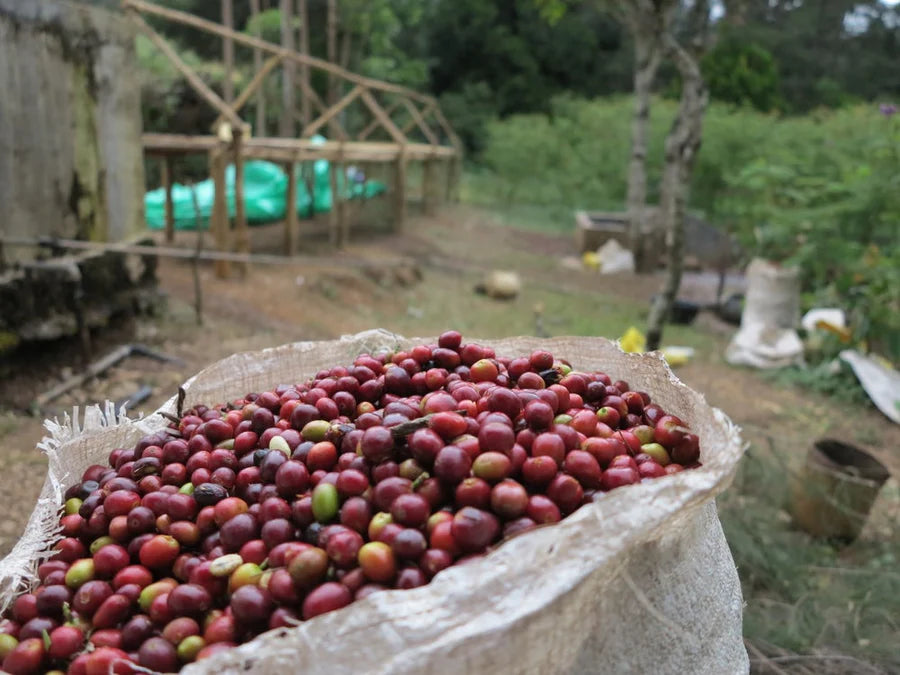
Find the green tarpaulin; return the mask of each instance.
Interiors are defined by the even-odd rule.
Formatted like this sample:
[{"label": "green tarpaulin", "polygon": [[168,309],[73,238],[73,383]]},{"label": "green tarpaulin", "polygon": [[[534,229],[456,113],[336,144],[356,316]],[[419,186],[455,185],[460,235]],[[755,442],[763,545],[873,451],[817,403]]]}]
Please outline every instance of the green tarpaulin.
[{"label": "green tarpaulin", "polygon": [[[284,219],[286,212],[287,175],[281,166],[267,161],[245,161],[244,176],[245,212],[248,224],[260,224]],[[201,227],[207,228],[214,201],[214,184],[211,178],[190,186],[174,183],[172,192],[176,230],[195,229],[198,209]],[[295,174],[298,178],[296,208],[300,216],[310,216],[310,207],[314,213],[329,212],[332,202],[328,160],[318,160],[311,163],[313,174],[313,194],[311,198],[305,180],[299,166]],[[365,181],[360,172],[353,170],[350,176],[337,174],[338,191],[347,199],[368,199],[385,192],[385,184],[375,181]],[[165,191],[162,187],[145,193],[145,219],[150,229],[163,229],[165,225]],[[226,199],[229,217],[233,217],[235,213],[234,184],[234,165],[226,167]],[[192,190],[196,193],[196,210]]]}]

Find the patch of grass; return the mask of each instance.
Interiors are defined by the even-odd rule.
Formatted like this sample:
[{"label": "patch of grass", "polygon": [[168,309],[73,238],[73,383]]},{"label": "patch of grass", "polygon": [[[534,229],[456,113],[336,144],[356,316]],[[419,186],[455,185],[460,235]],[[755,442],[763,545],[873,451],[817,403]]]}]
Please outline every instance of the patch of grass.
[{"label": "patch of grass", "polygon": [[797,366],[769,371],[763,371],[762,376],[781,386],[790,386],[804,390],[816,392],[832,398],[833,402],[863,407],[871,407],[872,403],[850,367],[841,360],[835,362],[825,361],[809,367],[801,367]]},{"label": "patch of grass", "polygon": [[5,436],[10,434],[18,428],[19,422],[15,415],[11,412],[7,411],[0,411],[0,436]]},{"label": "patch of grass", "polygon": [[501,198],[505,189],[503,181],[494,173],[472,165],[463,173],[460,194],[462,202],[476,206],[493,216],[500,225],[513,226],[536,231],[558,233],[570,233],[574,231],[574,212],[579,209],[596,210],[622,210],[623,204],[615,202],[601,202],[592,201],[584,203],[544,202],[537,203],[526,200],[505,200]]},{"label": "patch of grass", "polygon": [[[733,487],[719,500],[719,514],[741,578],[745,602],[744,635],[749,641],[802,654],[845,654],[895,673],[900,666],[897,638],[900,624],[900,574],[896,569],[900,552],[900,536],[893,527],[875,538],[860,540],[848,547],[813,538],[791,527],[790,518],[783,508],[787,500],[791,470],[774,447],[772,453],[752,447],[744,460]],[[807,663],[818,672],[828,672],[820,661]],[[897,503],[897,495],[885,490],[880,497]]]},{"label": "patch of grass", "polygon": [[[600,336],[616,340],[632,325],[644,330],[647,308],[637,303],[626,303],[616,296],[599,293],[571,293],[542,286],[539,281],[526,283],[521,295],[511,301],[498,301],[473,293],[472,289],[477,281],[477,276],[467,274],[444,279],[442,283],[424,283],[409,291],[405,297],[406,303],[398,310],[377,310],[369,320],[390,330],[409,336],[414,335],[425,336],[437,334],[451,326],[467,335],[483,338],[505,337],[515,335],[536,335],[540,332],[550,336]],[[664,343],[690,346],[702,352],[713,352],[714,337],[687,326],[668,326]],[[542,306],[540,326],[536,320],[535,309]]]}]

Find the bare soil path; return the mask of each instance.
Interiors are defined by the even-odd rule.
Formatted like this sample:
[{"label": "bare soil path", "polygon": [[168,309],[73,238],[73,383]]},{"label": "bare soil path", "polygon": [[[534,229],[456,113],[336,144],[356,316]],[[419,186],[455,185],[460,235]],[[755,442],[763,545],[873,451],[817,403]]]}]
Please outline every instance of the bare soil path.
[{"label": "bare soil path", "polygon": [[[430,336],[452,327],[477,338],[536,333],[535,309],[540,307],[540,329],[551,335],[601,335],[616,339],[631,325],[643,326],[648,300],[661,283],[657,277],[603,276],[561,265],[562,257],[575,255],[572,237],[504,227],[483,212],[459,206],[434,217],[413,219],[404,233],[367,239],[358,233],[346,254],[363,257],[405,254],[419,265],[378,274],[350,268],[308,270],[298,266],[251,267],[246,278],[214,279],[211,266],[202,268],[203,326],[197,326],[193,309],[193,279],[189,264],[164,260],[159,267],[160,285],[168,300],[161,316],[122,323],[97,340],[97,355],[128,342],[140,342],[184,360],[183,368],[140,358],[127,359],[102,378],[59,399],[54,405],[61,411],[76,405],[127,397],[143,384],[153,387],[153,396],[135,410],[148,414],[175,392],[178,385],[197,370],[234,352],[259,349],[296,340],[327,339],[377,326],[408,335]],[[744,428],[747,442],[772,448],[799,463],[813,439],[832,435],[873,450],[900,476],[900,431],[873,408],[846,410],[821,397],[790,388],[776,387],[753,371],[729,367],[721,357],[733,328],[703,313],[693,327],[670,327],[665,342],[695,346],[698,357],[676,373]],[[41,421],[22,413],[34,396],[59,381],[66,372],[77,371],[77,349],[68,343],[17,356],[20,362],[0,379],[0,467],[0,493],[6,517],[0,521],[0,554],[7,552],[21,532],[43,481],[45,458],[33,447],[42,435]],[[523,293],[514,301],[500,302],[472,292],[484,273],[492,269],[516,270],[523,279]],[[260,249],[277,250],[278,229],[259,235]],[[303,242],[305,253],[327,253],[322,242]]]}]

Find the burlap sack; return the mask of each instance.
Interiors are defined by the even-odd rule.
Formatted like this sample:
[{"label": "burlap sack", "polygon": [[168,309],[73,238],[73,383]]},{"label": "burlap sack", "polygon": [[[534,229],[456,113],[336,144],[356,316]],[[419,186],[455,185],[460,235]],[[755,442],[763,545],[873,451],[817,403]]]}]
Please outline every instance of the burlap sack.
[{"label": "burlap sack", "polygon": [[739,331],[733,337],[726,350],[726,360],[735,365],[745,365],[758,368],[779,368],[803,364],[803,345],[796,330],[799,323],[800,295],[799,271],[795,268],[778,266],[761,259],[754,259],[747,269],[747,293]]},{"label": "burlap sack", "polygon": [[[701,436],[702,468],[613,491],[559,523],[514,538],[483,559],[442,572],[429,585],[412,590],[380,593],[294,628],[272,631],[227,653],[184,668],[185,673],[343,674],[360,673],[436,675],[441,674],[667,673],[720,675],[749,672],[748,658],[742,643],[742,597],[737,573],[716,514],[714,498],[730,483],[743,449],[738,430],[725,415],[679,381],[659,357],[623,353],[610,341],[592,338],[482,340],[502,354],[526,354],[540,346],[571,360],[578,369],[600,369],[649,393],[668,410],[676,412]],[[142,420],[114,419],[111,407],[86,410],[83,425],[75,418],[46,424],[50,434],[39,446],[49,455],[49,470],[44,489],[22,539],[0,565],[0,599],[4,604],[34,580],[36,565],[51,546],[63,493],[88,464],[105,461],[110,449],[135,443],[139,437],[166,424],[159,415]],[[347,363],[360,352],[399,347],[415,342],[380,331],[372,331],[330,342],[302,342],[254,353],[236,354],[202,371],[186,383],[187,404],[220,402],[282,383],[299,382],[324,366]],[[174,413],[174,397],[162,409]]]}]

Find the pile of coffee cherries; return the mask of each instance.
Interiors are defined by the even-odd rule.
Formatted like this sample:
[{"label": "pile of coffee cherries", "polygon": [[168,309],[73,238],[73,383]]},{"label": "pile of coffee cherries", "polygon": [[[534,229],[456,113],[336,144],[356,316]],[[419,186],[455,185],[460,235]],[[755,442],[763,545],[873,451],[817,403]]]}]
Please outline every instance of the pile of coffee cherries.
[{"label": "pile of coffee cherries", "polygon": [[175,672],[183,665],[231,648],[273,628],[294,626],[379,591],[421,587],[447,567],[481,556],[508,537],[557,521],[609,491],[699,466],[699,438],[677,417],[664,411],[650,396],[601,372],[576,372],[569,363],[541,350],[515,358],[497,357],[491,348],[464,341],[452,330],[431,343],[393,354],[361,355],[350,366],[321,371],[304,383],[283,385],[210,408],[200,405],[171,418],[169,428],[109,455],[109,466],[92,465],[67,492],[56,554],[39,566],[39,586],[14,601],[0,627],[2,670],[18,675],[45,672],[92,675],[154,671]]}]

